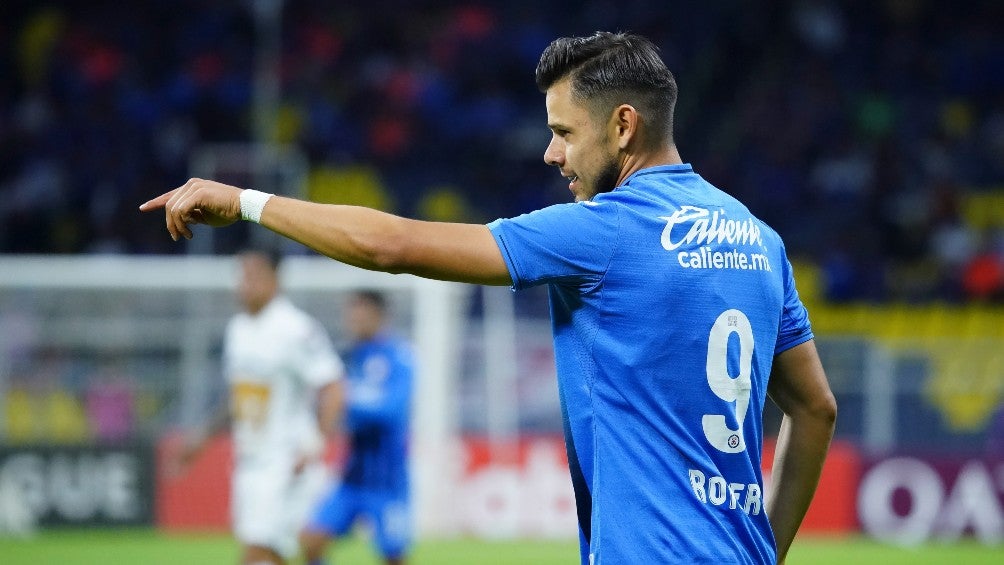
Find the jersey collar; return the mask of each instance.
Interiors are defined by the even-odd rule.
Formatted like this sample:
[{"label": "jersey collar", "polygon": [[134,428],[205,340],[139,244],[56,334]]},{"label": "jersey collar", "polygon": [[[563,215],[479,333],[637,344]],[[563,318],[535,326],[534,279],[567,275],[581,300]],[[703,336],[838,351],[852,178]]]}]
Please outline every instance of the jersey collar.
[{"label": "jersey collar", "polygon": [[646,175],[655,174],[691,174],[694,172],[691,164],[687,163],[679,163],[681,164],[662,165],[645,168],[632,173],[619,187],[627,186],[636,178]]}]

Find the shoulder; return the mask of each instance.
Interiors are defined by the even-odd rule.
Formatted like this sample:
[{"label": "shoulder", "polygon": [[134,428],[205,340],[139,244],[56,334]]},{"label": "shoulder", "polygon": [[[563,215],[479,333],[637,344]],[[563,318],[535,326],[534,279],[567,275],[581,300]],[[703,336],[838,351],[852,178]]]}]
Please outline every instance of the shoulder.
[{"label": "shoulder", "polygon": [[607,214],[616,214],[618,201],[614,199],[609,199],[607,194],[600,194],[593,200],[568,203],[555,204],[514,217],[498,219],[487,225],[491,229],[499,225],[512,224],[529,224],[547,222],[576,221],[585,217],[596,216]]},{"label": "shoulder", "polygon": [[763,245],[769,247],[774,246],[783,249],[784,245],[781,237],[776,230],[752,212],[745,203],[735,197],[708,183],[720,196],[725,208],[730,211],[734,219],[740,219],[751,222],[755,226]]},{"label": "shoulder", "polygon": [[370,343],[373,349],[385,352],[407,351],[410,347],[410,342],[390,329],[384,333],[378,334]]},{"label": "shoulder", "polygon": [[296,338],[300,338],[304,335],[319,331],[322,327],[319,321],[285,297],[277,297],[270,307],[270,322]]},{"label": "shoulder", "polygon": [[229,338],[240,332],[248,325],[249,319],[248,314],[241,312],[232,316],[227,322],[225,328],[225,336]]},{"label": "shoulder", "polygon": [[611,236],[618,228],[618,217],[621,204],[618,199],[598,198],[591,201],[557,204],[511,218],[499,219],[487,225],[495,237],[507,240],[514,238],[531,242],[544,242],[550,245],[562,241],[577,241],[585,238],[597,242]]},{"label": "shoulder", "polygon": [[386,356],[390,357],[400,364],[410,364],[413,354],[413,350],[410,342],[402,337],[394,334],[389,334],[381,337],[376,344],[375,350]]},{"label": "shoulder", "polygon": [[281,319],[287,321],[302,322],[311,318],[310,316],[285,296],[278,296],[268,305],[268,315],[275,319]]}]

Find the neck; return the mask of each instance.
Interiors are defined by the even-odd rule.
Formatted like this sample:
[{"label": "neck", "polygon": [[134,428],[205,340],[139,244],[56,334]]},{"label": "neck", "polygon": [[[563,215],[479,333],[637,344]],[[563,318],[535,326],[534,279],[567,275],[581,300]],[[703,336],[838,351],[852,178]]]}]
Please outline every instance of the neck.
[{"label": "neck", "polygon": [[683,161],[675,144],[662,147],[657,150],[634,153],[626,153],[621,156],[621,173],[617,181],[617,187],[621,184],[631,175],[640,170],[656,166],[667,165],[682,164]]},{"label": "neck", "polygon": [[246,310],[250,315],[254,316],[258,315],[269,304],[273,301],[276,295],[273,294],[266,299],[260,302],[253,304],[248,304]]}]

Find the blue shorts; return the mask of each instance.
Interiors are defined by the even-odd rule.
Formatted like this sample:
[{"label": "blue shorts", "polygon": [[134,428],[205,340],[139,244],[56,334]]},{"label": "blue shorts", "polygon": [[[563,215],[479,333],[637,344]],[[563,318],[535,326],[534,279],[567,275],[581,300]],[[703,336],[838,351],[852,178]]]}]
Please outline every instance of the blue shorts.
[{"label": "blue shorts", "polygon": [[306,528],[307,531],[323,533],[334,538],[345,536],[359,517],[365,519],[372,529],[375,544],[383,557],[390,559],[403,557],[412,544],[412,532],[411,513],[407,494],[367,490],[344,484],[334,488],[321,501]]}]

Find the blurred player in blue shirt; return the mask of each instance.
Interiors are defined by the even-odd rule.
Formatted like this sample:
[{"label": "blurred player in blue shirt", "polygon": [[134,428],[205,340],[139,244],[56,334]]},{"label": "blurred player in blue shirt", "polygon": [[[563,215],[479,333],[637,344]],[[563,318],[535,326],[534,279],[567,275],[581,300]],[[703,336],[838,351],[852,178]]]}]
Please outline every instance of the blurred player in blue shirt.
[{"label": "blurred player in blue shirt", "polygon": [[[762,564],[783,562],[815,491],[835,425],[836,405],[819,359],[781,238],[735,199],[707,182],[682,160],[674,139],[673,118],[678,85],[651,42],[641,36],[600,32],[588,37],[559,38],[544,50],[536,71],[537,85],[544,94],[551,139],[543,160],[560,170],[576,203],[554,205],[519,217],[481,225],[415,221],[366,208],[312,203],[196,179],[141,206],[142,210],[165,208],[167,227],[173,238],[191,237],[190,224],[226,225],[241,218],[259,223],[339,261],[374,270],[411,273],[430,278],[515,287],[548,285],[566,446],[579,519],[582,564],[597,565],[668,563]],[[774,461],[771,491],[765,493],[762,475],[762,410],[768,394],[784,413]]]},{"label": "blurred player in blue shirt", "polygon": [[402,564],[412,541],[412,525],[409,501],[408,460],[407,450],[413,369],[410,346],[385,328],[386,303],[382,293],[362,291],[354,294],[348,303],[345,318],[347,330],[354,342],[344,358],[347,366],[347,389],[345,423],[349,453],[342,479],[321,502],[301,537],[304,552],[309,564],[321,564],[328,540],[346,535],[359,517],[365,519],[372,530],[374,542],[388,565]]}]

